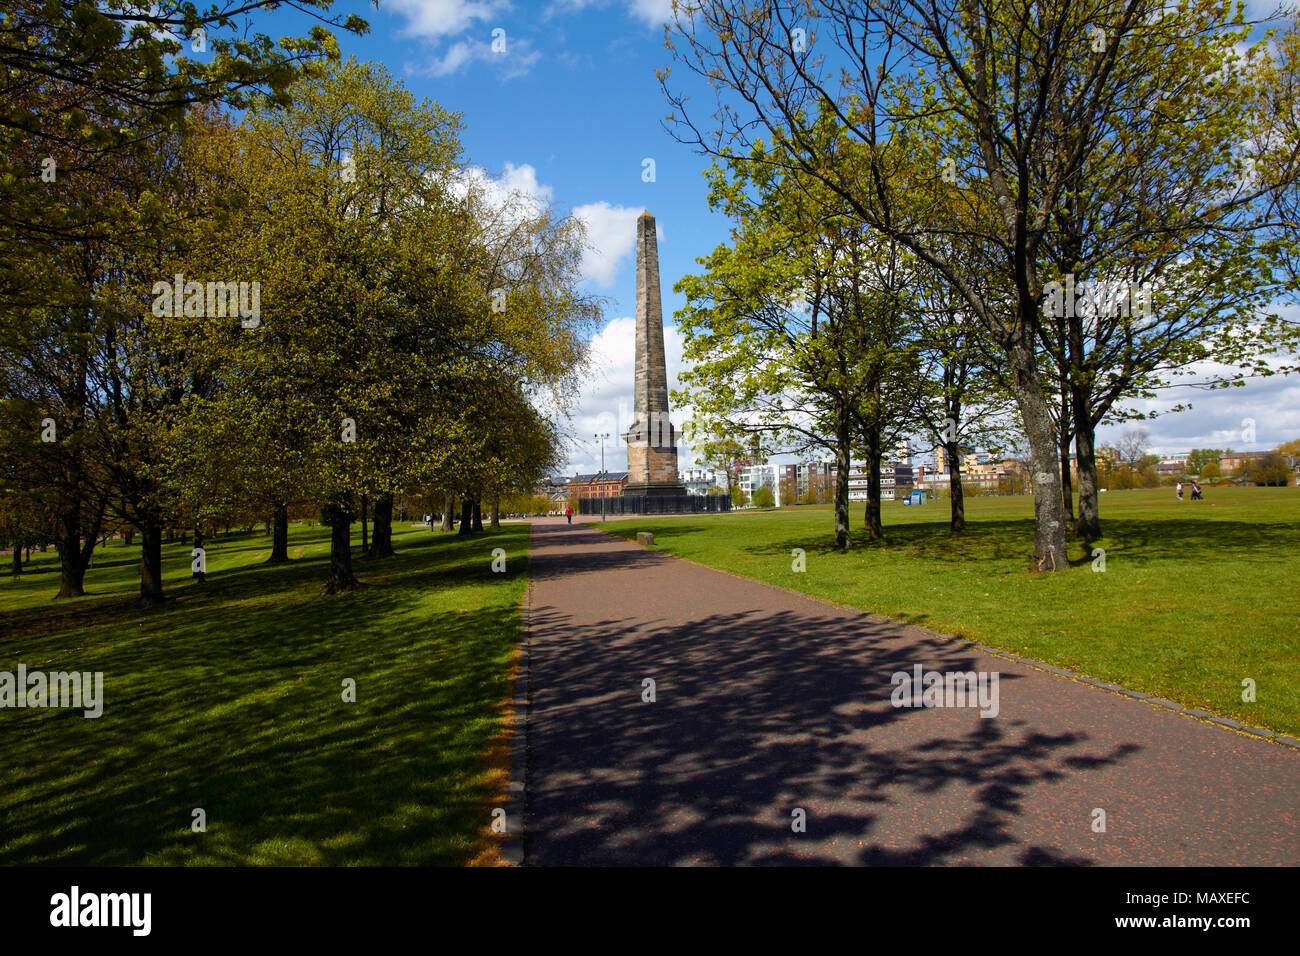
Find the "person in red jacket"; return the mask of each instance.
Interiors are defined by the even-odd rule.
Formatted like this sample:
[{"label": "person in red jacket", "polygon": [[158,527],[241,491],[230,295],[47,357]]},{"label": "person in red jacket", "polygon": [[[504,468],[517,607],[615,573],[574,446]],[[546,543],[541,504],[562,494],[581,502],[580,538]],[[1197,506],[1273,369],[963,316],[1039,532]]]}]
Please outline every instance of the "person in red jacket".
[{"label": "person in red jacket", "polygon": [[572,524],[572,517],[573,511],[571,507],[566,507],[565,512],[566,517],[568,524]]}]

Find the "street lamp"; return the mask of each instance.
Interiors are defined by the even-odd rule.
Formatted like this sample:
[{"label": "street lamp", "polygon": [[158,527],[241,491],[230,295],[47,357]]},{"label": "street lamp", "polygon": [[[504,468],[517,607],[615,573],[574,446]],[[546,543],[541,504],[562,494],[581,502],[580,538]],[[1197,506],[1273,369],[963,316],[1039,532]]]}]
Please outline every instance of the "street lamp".
[{"label": "street lamp", "polygon": [[[601,474],[603,475],[605,471],[604,442],[610,437],[610,433],[596,433],[593,437],[601,441]],[[602,486],[601,492],[602,508],[602,521],[606,521],[606,495],[605,490]]]}]

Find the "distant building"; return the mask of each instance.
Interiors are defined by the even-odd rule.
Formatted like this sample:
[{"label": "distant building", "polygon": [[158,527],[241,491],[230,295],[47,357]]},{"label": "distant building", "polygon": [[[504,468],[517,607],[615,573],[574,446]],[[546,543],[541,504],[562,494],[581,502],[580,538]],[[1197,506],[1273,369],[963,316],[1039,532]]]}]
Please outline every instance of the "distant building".
[{"label": "distant building", "polygon": [[1225,476],[1231,476],[1238,470],[1248,463],[1252,463],[1262,460],[1269,452],[1236,452],[1221,457],[1219,463],[1221,474]]},{"label": "distant building", "polygon": [[754,491],[761,487],[766,486],[775,490],[776,474],[776,467],[767,465],[751,465],[741,469],[738,478],[738,485],[747,497],[751,497]]},{"label": "distant building", "polygon": [[565,501],[569,495],[568,481],[564,479],[546,478],[534,486],[533,492],[534,496],[543,496],[557,502]]},{"label": "distant building", "polygon": [[719,481],[718,473],[711,469],[695,468],[689,468],[679,473],[679,481],[686,489],[688,494],[707,496],[711,488],[718,487],[725,489],[726,484],[725,479]]},{"label": "distant building", "polygon": [[619,497],[628,481],[628,472],[603,472],[575,475],[567,484],[568,497],[585,498]]},{"label": "distant building", "polygon": [[[849,499],[851,503],[867,502],[869,495],[869,469],[867,463],[851,463],[848,480]],[[880,499],[888,501],[895,499],[896,466],[882,463],[881,467],[880,490]]]}]

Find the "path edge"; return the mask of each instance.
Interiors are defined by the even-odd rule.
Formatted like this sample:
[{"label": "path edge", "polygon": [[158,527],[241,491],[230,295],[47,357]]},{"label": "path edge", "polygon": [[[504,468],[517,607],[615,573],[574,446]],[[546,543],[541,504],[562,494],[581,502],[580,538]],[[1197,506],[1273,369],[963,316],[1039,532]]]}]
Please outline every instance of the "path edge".
[{"label": "path edge", "polygon": [[508,795],[505,803],[506,831],[502,836],[499,853],[502,863],[508,866],[524,866],[527,860],[527,835],[525,822],[527,789],[528,715],[531,697],[531,675],[530,642],[532,595],[531,557],[532,551],[532,526],[530,522],[528,553],[525,570],[526,582],[520,606],[520,630],[512,695],[513,724],[509,744],[508,769]]}]

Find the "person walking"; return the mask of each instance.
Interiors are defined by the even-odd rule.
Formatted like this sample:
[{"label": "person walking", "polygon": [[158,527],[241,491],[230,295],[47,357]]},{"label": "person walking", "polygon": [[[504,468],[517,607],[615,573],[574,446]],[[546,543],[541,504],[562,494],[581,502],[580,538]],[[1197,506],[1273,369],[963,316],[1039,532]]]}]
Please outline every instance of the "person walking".
[{"label": "person walking", "polygon": [[1202,489],[1198,482],[1194,481],[1192,484],[1192,500],[1203,500]]},{"label": "person walking", "polygon": [[565,514],[567,521],[567,523],[571,525],[572,521],[572,517],[573,511],[570,505],[565,510]]},{"label": "person walking", "polygon": [[1179,501],[1183,500],[1184,495],[1182,482],[1181,481],[1176,484],[1176,494]]}]

